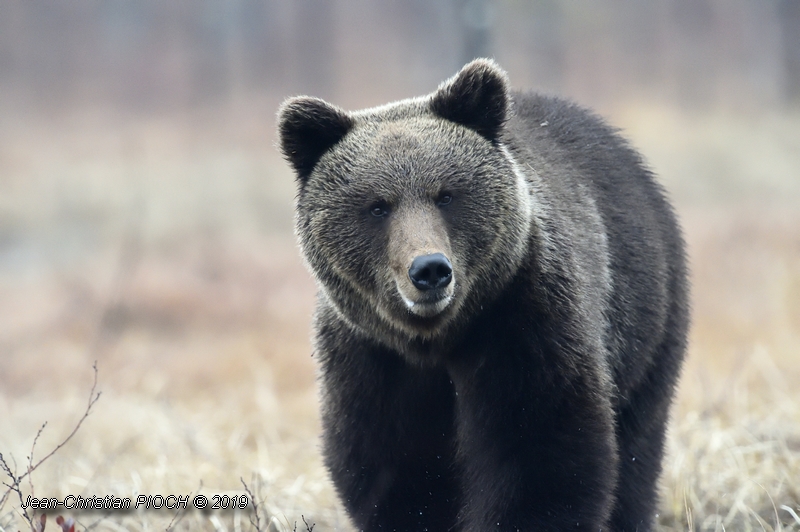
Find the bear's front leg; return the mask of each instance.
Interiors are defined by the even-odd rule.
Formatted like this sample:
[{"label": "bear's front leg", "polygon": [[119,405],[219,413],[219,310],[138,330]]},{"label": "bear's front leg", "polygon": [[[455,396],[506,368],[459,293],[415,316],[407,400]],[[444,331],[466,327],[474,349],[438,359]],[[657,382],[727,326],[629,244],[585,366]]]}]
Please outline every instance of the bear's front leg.
[{"label": "bear's front leg", "polygon": [[456,387],[458,455],[464,472],[464,506],[459,517],[465,532],[508,531],[551,531],[582,530],[596,532],[606,529],[612,508],[617,476],[616,445],[608,387],[598,370],[585,360],[565,359],[559,353],[545,353],[539,345],[527,349],[497,340],[493,351],[487,349],[476,357],[451,366],[451,374]]},{"label": "bear's front leg", "polygon": [[452,383],[444,369],[423,369],[411,367],[396,354],[354,334],[343,324],[332,321],[320,324],[317,339],[317,354],[320,359],[323,400],[323,439],[325,460],[336,488],[358,531],[445,531],[453,529],[461,501],[454,463],[455,458],[454,392]]}]

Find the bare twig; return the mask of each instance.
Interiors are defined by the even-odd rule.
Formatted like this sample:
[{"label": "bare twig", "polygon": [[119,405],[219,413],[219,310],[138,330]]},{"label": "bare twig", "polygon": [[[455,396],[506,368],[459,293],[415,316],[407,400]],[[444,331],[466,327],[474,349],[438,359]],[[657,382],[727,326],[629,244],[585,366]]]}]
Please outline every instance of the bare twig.
[{"label": "bare twig", "polygon": [[93,364],[94,377],[92,387],[89,394],[88,404],[83,414],[69,435],[51,451],[34,465],[29,467],[27,472],[20,476],[18,480],[22,480],[29,475],[67,443],[68,443],[77,432],[85,420],[89,415],[93,406],[100,398],[102,392],[96,392],[98,371],[96,360]]},{"label": "bare twig", "polygon": [[249,518],[251,525],[255,528],[256,532],[261,532],[261,527],[259,513],[260,510],[258,502],[257,502],[254,494],[249,487],[245,482],[241,476],[240,481],[244,487],[245,491],[253,502],[254,515]]},{"label": "bare twig", "polygon": [[20,503],[20,508],[24,518],[28,523],[31,529],[34,529],[33,519],[31,515],[29,515],[25,507],[24,502],[23,495],[20,488],[21,477],[17,476],[7,462],[4,456],[0,452],[0,465],[7,476],[11,479],[11,484],[4,482],[2,484],[8,487],[8,489],[2,499],[3,505],[11,492],[17,493]]},{"label": "bare twig", "polygon": [[[313,532],[313,530],[316,525],[316,523],[309,525],[304,516],[301,513],[301,517],[306,528],[306,532]],[[297,522],[294,522],[293,532],[297,532]]]},{"label": "bare twig", "polygon": [[[169,532],[185,517],[186,513],[186,508],[182,509],[178,509],[165,530],[165,532]],[[188,500],[191,500],[195,494],[202,490],[203,484],[202,479],[196,492],[190,492],[187,497]],[[188,503],[187,506],[188,509]]]},{"label": "bare twig", "polygon": [[34,490],[30,475],[72,439],[91,412],[94,405],[100,398],[101,392],[96,392],[98,373],[96,360],[92,367],[94,372],[93,381],[85,411],[72,430],[61,442],[42,458],[34,463],[34,454],[36,445],[47,423],[43,424],[38,431],[32,443],[30,456],[28,458],[27,470],[22,475],[15,475],[16,467],[12,468],[0,452],[0,467],[11,482],[2,482],[8,488],[0,499],[0,509],[4,505],[12,492],[17,494],[20,502],[20,507],[23,516],[33,531],[34,527],[33,519],[34,515],[28,513],[24,505],[24,500],[20,484],[27,478],[30,485],[31,496]]},{"label": "bare twig", "polygon": [[316,523],[309,525],[304,516],[305,515],[301,515],[301,517],[306,527],[307,532],[313,532],[313,530],[316,525]]},{"label": "bare twig", "polygon": [[[28,471],[30,471],[33,466],[34,453],[37,442],[43,431],[47,425],[47,421],[45,421],[40,428],[37,433],[33,441],[30,454],[28,457]],[[29,475],[28,482],[31,496],[35,496],[33,482],[32,484],[32,479]]]},{"label": "bare twig", "polygon": [[[0,499],[0,509],[3,508],[8,498],[13,491],[9,488],[3,495]],[[2,463],[2,467],[5,472],[11,469],[5,461],[4,457],[0,452],[0,463]],[[10,487],[7,483],[3,482],[2,484]]]}]

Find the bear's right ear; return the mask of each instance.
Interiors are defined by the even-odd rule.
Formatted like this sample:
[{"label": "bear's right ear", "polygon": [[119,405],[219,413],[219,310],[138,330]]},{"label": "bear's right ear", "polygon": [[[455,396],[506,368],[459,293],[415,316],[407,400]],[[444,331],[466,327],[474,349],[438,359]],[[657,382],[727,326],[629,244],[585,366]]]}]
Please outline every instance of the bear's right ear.
[{"label": "bear's right ear", "polygon": [[300,181],[304,183],[320,158],[324,153],[343,138],[353,126],[353,121],[344,111],[320,99],[301,96],[286,100],[281,106],[278,112],[278,126],[281,151],[296,171]]},{"label": "bear's right ear", "polygon": [[476,59],[466,65],[452,78],[444,82],[433,95],[430,108],[436,115],[469,128],[493,142],[497,141],[508,114],[509,98],[509,86],[506,74],[492,59]]}]

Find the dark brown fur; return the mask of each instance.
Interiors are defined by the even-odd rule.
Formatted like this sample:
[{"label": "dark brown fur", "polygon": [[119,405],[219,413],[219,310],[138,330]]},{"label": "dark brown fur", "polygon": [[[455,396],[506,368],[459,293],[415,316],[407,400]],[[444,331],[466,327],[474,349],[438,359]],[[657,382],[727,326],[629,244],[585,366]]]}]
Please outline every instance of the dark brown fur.
[{"label": "dark brown fur", "polygon": [[[593,114],[562,100],[509,90],[505,74],[491,61],[477,59],[429,96],[350,114],[315,98],[288,99],[279,112],[281,147],[298,174],[297,229],[304,255],[321,288],[315,320],[316,351],[321,367],[325,459],[337,489],[355,524],[362,530],[650,531],[657,505],[656,491],[669,406],[683,357],[688,319],[687,290],[683,245],[675,218],[660,188],[633,149]],[[413,260],[436,253],[448,257],[453,281],[435,290],[419,287],[409,272]]]}]

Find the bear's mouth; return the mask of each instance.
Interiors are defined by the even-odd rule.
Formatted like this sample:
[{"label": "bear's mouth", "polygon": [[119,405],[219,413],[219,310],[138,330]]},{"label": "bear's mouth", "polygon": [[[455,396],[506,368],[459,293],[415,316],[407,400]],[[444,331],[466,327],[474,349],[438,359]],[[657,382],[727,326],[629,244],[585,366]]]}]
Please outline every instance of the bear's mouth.
[{"label": "bear's mouth", "polygon": [[402,300],[409,312],[419,317],[428,318],[436,316],[443,312],[450,304],[453,298],[453,294],[443,290],[437,291],[437,293],[425,293],[423,297],[415,301],[400,293]]}]

